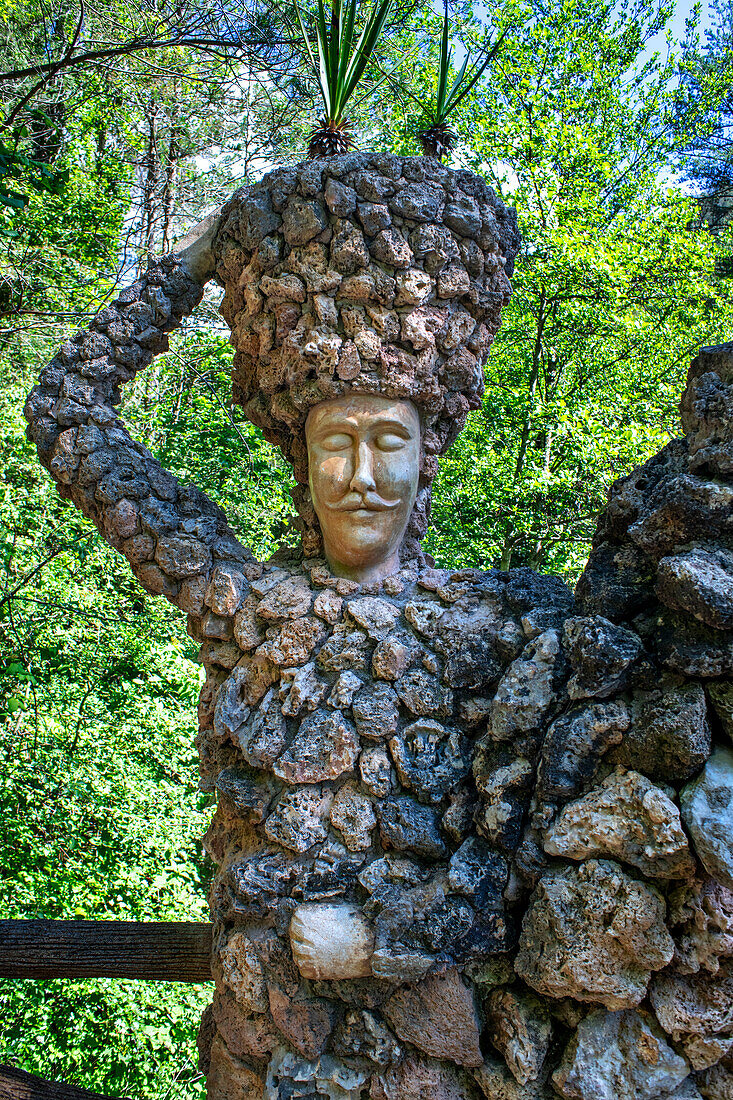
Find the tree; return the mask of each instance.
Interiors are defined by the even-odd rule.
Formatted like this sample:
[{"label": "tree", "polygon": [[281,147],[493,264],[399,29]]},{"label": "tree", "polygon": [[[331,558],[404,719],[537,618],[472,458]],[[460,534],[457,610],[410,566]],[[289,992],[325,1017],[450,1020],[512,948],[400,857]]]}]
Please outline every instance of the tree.
[{"label": "tree", "polygon": [[691,27],[681,66],[680,102],[683,112],[693,100],[701,107],[701,116],[699,124],[683,152],[682,165],[688,176],[703,194],[733,193],[733,2],[729,0],[711,0],[709,7],[710,23],[701,46],[698,34]]}]

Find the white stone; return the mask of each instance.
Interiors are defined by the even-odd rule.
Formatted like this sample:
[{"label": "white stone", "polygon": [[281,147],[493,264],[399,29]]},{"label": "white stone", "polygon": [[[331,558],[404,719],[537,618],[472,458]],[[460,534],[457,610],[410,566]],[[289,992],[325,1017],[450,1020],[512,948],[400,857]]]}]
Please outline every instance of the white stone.
[{"label": "white stone", "polygon": [[294,910],[290,925],[290,940],[294,960],[303,977],[322,980],[353,979],[372,975],[371,960],[374,949],[374,931],[357,906],[346,903],[303,903]]}]

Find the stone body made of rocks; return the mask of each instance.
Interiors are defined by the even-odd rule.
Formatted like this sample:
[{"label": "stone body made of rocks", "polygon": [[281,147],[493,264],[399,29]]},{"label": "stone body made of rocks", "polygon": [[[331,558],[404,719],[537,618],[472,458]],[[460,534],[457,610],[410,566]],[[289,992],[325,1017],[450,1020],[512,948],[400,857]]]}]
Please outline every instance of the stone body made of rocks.
[{"label": "stone body made of rocks", "polygon": [[[201,786],[219,801],[204,843],[216,867],[210,896],[216,989],[198,1039],[210,1100],[551,1100],[731,1100],[731,970],[733,921],[730,845],[730,685],[733,680],[733,347],[703,350],[691,370],[681,409],[685,434],[612,487],[575,597],[560,580],[526,570],[436,569],[421,550],[437,463],[482,395],[481,367],[499,323],[518,240],[515,219],[480,178],[424,159],[354,154],[279,170],[234,197],[217,225],[212,254],[235,347],[234,397],[294,466],[302,545],[257,563],[202,491],[180,483],[129,435],[117,413],[121,386],[149,364],[204,292],[182,258],[167,255],[60,349],[26,402],[30,436],[59,488],[127,559],[145,592],[164,596],[185,612],[207,676],[198,702]],[[424,427],[420,486],[398,573],[375,585],[333,577],[320,553],[320,537],[308,493],[304,422],[310,407],[351,390],[412,400]]]}]

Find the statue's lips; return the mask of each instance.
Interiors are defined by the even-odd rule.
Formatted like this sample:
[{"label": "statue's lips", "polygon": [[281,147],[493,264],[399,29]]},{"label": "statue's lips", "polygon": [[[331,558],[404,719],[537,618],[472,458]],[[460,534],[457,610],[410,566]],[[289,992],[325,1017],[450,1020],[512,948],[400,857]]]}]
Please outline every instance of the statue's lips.
[{"label": "statue's lips", "polygon": [[365,514],[391,511],[398,507],[401,501],[387,501],[369,492],[365,497],[357,494],[349,494],[339,501],[329,505],[330,510]]}]

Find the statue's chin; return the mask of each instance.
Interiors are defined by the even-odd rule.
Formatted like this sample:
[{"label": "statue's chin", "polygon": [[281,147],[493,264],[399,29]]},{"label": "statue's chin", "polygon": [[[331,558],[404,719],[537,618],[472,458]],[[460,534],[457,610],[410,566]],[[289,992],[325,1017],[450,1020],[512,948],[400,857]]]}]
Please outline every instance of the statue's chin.
[{"label": "statue's chin", "polygon": [[399,570],[399,549],[404,533],[404,527],[389,524],[389,530],[385,530],[385,513],[378,513],[362,520],[358,514],[351,513],[348,522],[330,523],[324,531],[324,547],[329,566],[335,575],[361,582],[377,581]]},{"label": "statue's chin", "polygon": [[355,554],[346,558],[341,553],[331,554],[326,547],[326,556],[330,569],[335,576],[349,579],[362,583],[379,581],[397,572],[400,566],[398,546],[390,551],[387,556],[381,555],[369,556]]}]

